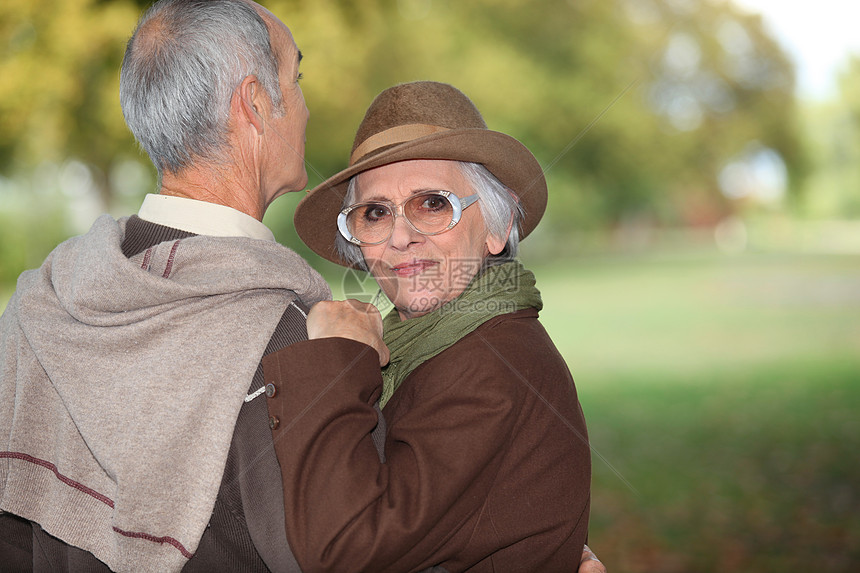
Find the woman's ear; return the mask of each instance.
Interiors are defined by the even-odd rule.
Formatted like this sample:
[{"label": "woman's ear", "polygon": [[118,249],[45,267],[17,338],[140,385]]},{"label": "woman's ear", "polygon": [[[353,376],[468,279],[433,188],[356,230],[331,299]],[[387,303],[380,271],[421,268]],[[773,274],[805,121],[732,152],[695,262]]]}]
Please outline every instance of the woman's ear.
[{"label": "woman's ear", "polygon": [[488,234],[486,244],[490,255],[497,255],[503,251],[506,245],[507,241],[503,240],[496,236]]},{"label": "woman's ear", "polygon": [[507,244],[507,241],[512,229],[514,219],[514,215],[512,212],[504,237],[501,237],[490,234],[487,237],[486,244],[490,255],[497,255],[502,252]]},{"label": "woman's ear", "polygon": [[[515,213],[512,209],[505,234],[503,238],[488,234],[487,240],[486,244],[490,255],[497,255],[503,251],[507,244],[514,222]],[[519,203],[519,197],[514,193],[508,189],[508,192],[516,203]]]},{"label": "woman's ear", "polygon": [[[497,255],[503,251],[507,244],[514,223],[515,213],[512,209],[504,238],[492,236],[488,236],[487,241],[487,245],[490,255]],[[516,203],[519,204],[519,197],[514,193],[508,189],[508,192]]]}]

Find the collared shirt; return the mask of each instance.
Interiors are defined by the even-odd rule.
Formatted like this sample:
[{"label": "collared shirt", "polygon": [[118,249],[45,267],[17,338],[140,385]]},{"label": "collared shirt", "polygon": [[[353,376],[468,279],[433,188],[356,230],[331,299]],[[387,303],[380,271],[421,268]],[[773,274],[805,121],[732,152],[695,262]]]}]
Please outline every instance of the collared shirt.
[{"label": "collared shirt", "polygon": [[260,221],[249,215],[230,207],[193,199],[156,194],[147,194],[138,213],[139,218],[147,221],[199,235],[220,236],[241,236],[274,242],[275,238],[270,229]]}]

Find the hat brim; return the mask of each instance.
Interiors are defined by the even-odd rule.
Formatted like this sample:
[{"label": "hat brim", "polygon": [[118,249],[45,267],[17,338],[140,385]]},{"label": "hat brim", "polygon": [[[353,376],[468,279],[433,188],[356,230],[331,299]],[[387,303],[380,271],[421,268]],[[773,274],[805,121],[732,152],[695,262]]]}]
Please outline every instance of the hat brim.
[{"label": "hat brim", "polygon": [[516,139],[502,133],[479,128],[449,130],[391,146],[364,158],[313,188],[298,204],[294,214],[295,229],[302,241],[318,255],[339,265],[347,265],[338,255],[334,242],[338,233],[336,218],[342,208],[350,178],[364,171],[396,162],[418,159],[466,161],[482,164],[501,182],[517,195],[525,214],[521,223],[520,238],[524,238],[535,228],[545,212],[547,201],[547,186],[541,167],[529,150]]}]

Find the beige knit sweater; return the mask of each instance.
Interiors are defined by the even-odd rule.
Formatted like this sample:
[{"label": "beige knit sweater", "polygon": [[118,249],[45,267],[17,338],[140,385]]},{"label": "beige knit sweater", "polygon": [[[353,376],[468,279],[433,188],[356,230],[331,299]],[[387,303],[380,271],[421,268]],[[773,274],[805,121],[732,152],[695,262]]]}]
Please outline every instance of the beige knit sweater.
[{"label": "beige knit sweater", "polygon": [[163,243],[127,260],[120,250],[125,221],[102,216],[88,233],[59,245],[39,269],[22,273],[15,293],[0,321],[0,509],[37,522],[49,533],[92,553],[116,571],[179,571],[194,551],[212,512],[238,412],[268,340],[287,305],[298,296],[306,305],[331,296],[325,283],[297,254],[279,244],[245,238],[194,237]]}]

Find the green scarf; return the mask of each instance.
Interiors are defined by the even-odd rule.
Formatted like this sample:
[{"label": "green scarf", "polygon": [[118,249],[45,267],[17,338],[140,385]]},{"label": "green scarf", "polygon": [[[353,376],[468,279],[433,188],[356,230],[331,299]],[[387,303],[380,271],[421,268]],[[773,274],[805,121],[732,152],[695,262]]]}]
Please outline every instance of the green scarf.
[{"label": "green scarf", "polygon": [[493,317],[527,308],[542,309],[541,295],[535,285],[535,276],[516,260],[489,267],[475,277],[460,296],[426,315],[402,321],[395,307],[383,319],[383,339],[390,351],[390,363],[382,369],[383,387],[380,406],[384,406],[405,378],[422,363],[443,351]]}]

